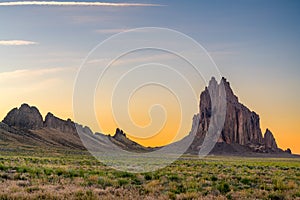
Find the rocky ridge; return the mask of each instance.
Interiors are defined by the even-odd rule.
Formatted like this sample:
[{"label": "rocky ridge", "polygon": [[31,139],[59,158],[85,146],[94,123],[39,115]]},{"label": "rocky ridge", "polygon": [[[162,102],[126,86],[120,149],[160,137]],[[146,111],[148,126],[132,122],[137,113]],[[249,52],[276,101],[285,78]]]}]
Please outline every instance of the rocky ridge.
[{"label": "rocky ridge", "polygon": [[[4,132],[0,136],[0,142],[7,142],[16,141],[20,144],[24,144],[26,145],[31,144],[39,146],[44,145],[80,149],[80,150],[85,149],[84,144],[86,144],[95,149],[99,150],[98,145],[101,144],[108,145],[109,141],[125,150],[134,151],[148,151],[153,148],[144,147],[129,139],[123,131],[117,128],[114,136],[106,135],[99,133],[94,133],[89,127],[78,124],[72,121],[71,119],[63,120],[55,116],[49,112],[46,116],[44,122],[41,114],[37,108],[33,106],[29,106],[28,104],[22,104],[20,108],[15,108],[11,110],[0,124],[0,130]],[[83,144],[81,139],[83,139],[84,143]]]}]

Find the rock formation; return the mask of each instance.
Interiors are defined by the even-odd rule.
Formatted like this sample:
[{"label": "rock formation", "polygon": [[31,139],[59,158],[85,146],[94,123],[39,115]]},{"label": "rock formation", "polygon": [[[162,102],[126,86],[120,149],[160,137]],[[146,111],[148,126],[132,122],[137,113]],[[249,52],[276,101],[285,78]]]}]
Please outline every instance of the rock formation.
[{"label": "rock formation", "polygon": [[[27,104],[23,104],[19,109],[15,108],[9,112],[0,125],[0,130],[7,132],[5,138],[4,134],[0,135],[0,141],[4,138],[6,142],[10,138],[14,138],[17,136],[11,136],[11,134],[22,136],[18,140],[19,143],[41,145],[39,146],[48,145],[53,145],[58,147],[82,149],[86,149],[83,145],[89,145],[89,147],[98,150],[99,145],[111,145],[112,143],[120,147],[125,150],[134,151],[150,151],[155,148],[144,147],[126,137],[126,134],[121,130],[118,127],[114,136],[113,137],[98,133],[94,134],[92,130],[87,126],[83,126],[74,122],[69,119],[63,120],[55,116],[49,112],[46,116],[44,122],[39,110],[35,107],[31,107]],[[85,142],[82,144],[82,138]]]},{"label": "rock formation", "polygon": [[[224,125],[217,143],[235,144],[250,147],[257,152],[269,152],[269,150],[276,151],[283,151],[278,148],[273,134],[267,129],[264,137],[263,137],[260,126],[260,119],[258,115],[239,102],[238,97],[233,92],[228,81],[223,77],[219,85],[215,79],[216,78],[212,78],[209,83],[208,88],[207,86],[200,96],[199,113],[194,116],[190,134],[195,134],[195,138],[189,150],[191,152],[199,151],[206,135],[210,124],[212,112],[212,108],[211,95],[218,100],[220,98],[220,94],[225,90],[226,96],[226,115]],[[218,105],[217,101],[216,105]]]},{"label": "rock formation", "polygon": [[[180,146],[180,142],[193,141],[186,153],[198,153],[200,149],[202,150],[206,148],[203,142],[211,132],[220,132],[220,137],[218,134],[212,141],[217,142],[212,152],[221,154],[234,152],[237,153],[249,153],[249,151],[259,153],[279,153],[292,154],[290,149],[284,151],[279,148],[273,135],[268,128],[263,137],[260,126],[260,119],[258,115],[239,102],[226,79],[222,78],[219,85],[213,77],[205,89],[200,96],[199,113],[195,114],[193,118],[192,128],[188,136],[182,140],[169,145]],[[123,131],[117,128],[114,136],[109,136],[98,133],[94,134],[90,128],[77,124],[69,119],[63,120],[56,117],[51,113],[47,114],[44,121],[38,109],[27,104],[22,104],[20,108],[15,108],[9,112],[0,125],[0,129],[13,134],[21,135],[19,143],[23,143],[25,135],[31,141],[30,144],[39,144],[42,142],[46,144],[55,144],[75,148],[84,149],[80,139],[84,138],[85,144],[90,144],[97,149],[99,145],[110,145],[111,142],[125,150],[136,151],[152,151],[160,147],[155,148],[145,147],[129,139]],[[219,119],[221,115],[215,115],[220,109],[220,107],[226,107],[221,109],[225,120],[223,121]],[[222,121],[223,126],[219,129],[212,128],[218,121]],[[222,97],[226,97],[226,102]]]},{"label": "rock formation", "polygon": [[127,137],[125,133],[121,129],[117,128],[114,136],[110,137],[109,138],[111,142],[112,142],[118,146],[125,150],[136,151],[150,151],[154,149],[145,147],[133,141],[128,138]]},{"label": "rock formation", "polygon": [[44,127],[46,127],[56,129],[62,132],[75,133],[76,131],[75,123],[68,119],[66,121],[58,118],[53,115],[52,113],[48,113],[45,118]]},{"label": "rock formation", "polygon": [[36,107],[31,107],[27,104],[22,104],[20,108],[15,108],[10,111],[5,118],[4,117],[3,123],[7,124],[7,125],[22,129],[38,129],[43,127],[43,120],[42,116],[39,111]]},{"label": "rock formation", "polygon": [[27,104],[22,104],[20,108],[15,108],[10,111],[7,115],[2,122],[8,125],[9,126],[21,129],[30,130],[45,128],[48,128],[55,129],[62,132],[69,133],[75,133],[76,131],[75,123],[73,122],[69,119],[67,120],[63,120],[56,117],[51,113],[46,114],[45,120],[44,122],[42,116],[37,108],[33,106],[32,107]]},{"label": "rock formation", "polygon": [[278,147],[276,143],[275,139],[272,133],[269,129],[266,129],[266,131],[264,135],[264,142],[265,146],[267,149],[271,149],[275,150],[279,148]]}]

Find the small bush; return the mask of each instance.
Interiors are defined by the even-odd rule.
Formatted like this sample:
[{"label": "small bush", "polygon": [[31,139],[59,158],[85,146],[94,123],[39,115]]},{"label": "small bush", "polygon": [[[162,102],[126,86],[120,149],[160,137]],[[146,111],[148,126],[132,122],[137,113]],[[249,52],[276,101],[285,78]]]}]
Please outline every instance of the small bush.
[{"label": "small bush", "polygon": [[251,185],[251,180],[248,178],[243,178],[239,181],[242,181],[240,182],[246,185]]},{"label": "small bush", "polygon": [[150,174],[145,174],[144,178],[146,179],[144,180],[152,180],[152,175]]},{"label": "small bush", "polygon": [[181,184],[180,184],[176,186],[176,189],[173,189],[172,192],[176,194],[186,193],[184,192],[186,192],[186,188]]},{"label": "small bush", "polygon": [[126,178],[134,177],[134,174],[128,172],[118,171],[117,171],[113,174],[117,177]]},{"label": "small bush", "polygon": [[283,194],[277,193],[272,193],[271,195],[270,193],[268,197],[272,200],[284,200],[285,198]]},{"label": "small bush", "polygon": [[286,187],[282,181],[283,180],[278,179],[274,179],[276,180],[273,180],[274,188],[273,187],[274,191],[280,190],[279,191],[287,189],[286,188]]},{"label": "small bush", "polygon": [[178,175],[171,175],[167,178],[171,181],[177,181],[175,182],[179,181],[179,179]]},{"label": "small bush", "polygon": [[220,192],[220,193],[225,194],[229,192],[230,191],[230,187],[228,183],[224,182],[223,182],[219,184],[217,188]]},{"label": "small bush", "polygon": [[211,179],[211,181],[217,181],[219,179],[215,176],[212,176]]},{"label": "small bush", "polygon": [[28,193],[32,193],[38,191],[39,191],[39,187],[28,187],[30,188],[26,188],[26,190]]},{"label": "small bush", "polygon": [[98,180],[98,184],[102,186],[102,188],[104,188],[105,190],[105,188],[113,185],[111,181],[112,180],[110,180],[105,177],[99,177]]},{"label": "small bush", "polygon": [[129,184],[129,180],[127,179],[121,178],[123,179],[118,179],[118,184],[119,186],[123,186]]},{"label": "small bush", "polygon": [[64,173],[65,172],[61,169],[57,169],[56,172],[56,173],[58,176],[62,176]]}]

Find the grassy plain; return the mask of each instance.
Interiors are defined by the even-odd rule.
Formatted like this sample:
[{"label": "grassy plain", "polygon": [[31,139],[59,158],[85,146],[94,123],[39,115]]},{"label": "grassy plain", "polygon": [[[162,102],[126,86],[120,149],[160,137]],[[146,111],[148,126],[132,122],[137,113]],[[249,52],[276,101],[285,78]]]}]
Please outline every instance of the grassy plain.
[{"label": "grassy plain", "polygon": [[0,199],[273,199],[300,199],[300,160],[288,158],[250,158],[228,157],[208,157],[204,159],[199,159],[194,156],[184,156],[169,166],[154,172],[137,174],[117,171],[106,167],[86,152],[74,152],[0,152]]}]

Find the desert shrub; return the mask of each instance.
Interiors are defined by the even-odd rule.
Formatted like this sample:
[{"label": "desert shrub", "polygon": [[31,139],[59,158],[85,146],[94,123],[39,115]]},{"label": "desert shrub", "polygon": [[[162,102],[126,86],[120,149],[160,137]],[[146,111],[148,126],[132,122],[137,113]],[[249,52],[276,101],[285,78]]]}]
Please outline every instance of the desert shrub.
[{"label": "desert shrub", "polygon": [[282,180],[280,179],[274,179],[273,182],[273,187],[274,191],[280,190],[279,191],[287,189],[286,188],[286,187]]},{"label": "desert shrub", "polygon": [[217,187],[217,189],[221,192],[219,193],[225,194],[229,192],[230,191],[230,187],[228,183],[224,182],[221,182]]},{"label": "desert shrub", "polygon": [[97,199],[97,197],[93,192],[92,190],[83,191],[79,190],[81,191],[77,191],[75,194],[75,199],[78,200],[86,200]]},{"label": "desert shrub", "polygon": [[270,195],[269,193],[269,197],[268,195],[269,199],[274,200],[284,200],[285,198],[285,196],[283,194],[279,193],[271,193]]},{"label": "desert shrub", "polygon": [[168,192],[168,196],[170,200],[175,200],[176,198],[176,194],[171,192]]},{"label": "desert shrub", "polygon": [[4,179],[8,180],[13,179],[8,173],[5,173],[1,175],[1,178]]},{"label": "desert shrub", "polygon": [[53,172],[53,170],[48,168],[44,168],[44,174],[48,176],[52,174]]},{"label": "desert shrub", "polygon": [[58,176],[62,176],[64,174],[64,170],[63,170],[59,168],[60,169],[56,169],[56,171],[55,171]]},{"label": "desert shrub", "polygon": [[0,165],[0,171],[4,171],[8,169],[9,168],[1,164]]},{"label": "desert shrub", "polygon": [[26,191],[29,193],[32,193],[40,190],[39,187],[29,187],[27,189],[26,187]]},{"label": "desert shrub", "polygon": [[63,175],[67,178],[69,178],[73,179],[74,177],[78,177],[79,175],[79,174],[76,170],[70,169]]},{"label": "desert shrub", "polygon": [[227,194],[226,197],[228,200],[229,200],[233,199],[231,194]]},{"label": "desert shrub", "polygon": [[129,180],[124,178],[120,178],[122,179],[118,179],[118,184],[119,186],[123,186],[129,184]]},{"label": "desert shrub", "polygon": [[21,166],[20,167],[16,167],[16,171],[20,173],[24,173],[28,172],[28,171],[27,167]]},{"label": "desert shrub", "polygon": [[173,174],[169,176],[168,175],[168,179],[171,181],[175,181],[175,182],[179,181],[179,178],[177,174]]},{"label": "desert shrub", "polygon": [[113,185],[111,180],[105,177],[99,177],[98,180],[98,184],[102,186],[102,188],[104,188],[105,190],[105,188]]},{"label": "desert shrub", "polygon": [[138,177],[134,176],[136,177],[132,178],[132,182],[131,183],[135,185],[142,185],[142,182]]},{"label": "desert shrub", "polygon": [[215,176],[212,176],[211,179],[211,181],[217,181],[219,179]]},{"label": "desert shrub", "polygon": [[128,172],[120,171],[116,171],[113,173],[115,177],[119,177],[124,178],[132,177],[135,175],[133,174]]},{"label": "desert shrub", "polygon": [[178,194],[185,193],[186,191],[186,189],[183,184],[178,184],[180,185],[177,185],[175,189],[172,190],[173,193]]},{"label": "desert shrub", "polygon": [[294,197],[300,197],[300,190],[298,191],[294,194]]},{"label": "desert shrub", "polygon": [[239,181],[242,181],[240,182],[246,185],[251,185],[251,179],[247,178],[243,178]]},{"label": "desert shrub", "polygon": [[144,175],[145,180],[152,180],[152,175],[148,173]]}]

